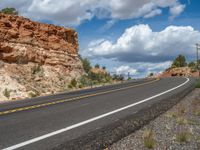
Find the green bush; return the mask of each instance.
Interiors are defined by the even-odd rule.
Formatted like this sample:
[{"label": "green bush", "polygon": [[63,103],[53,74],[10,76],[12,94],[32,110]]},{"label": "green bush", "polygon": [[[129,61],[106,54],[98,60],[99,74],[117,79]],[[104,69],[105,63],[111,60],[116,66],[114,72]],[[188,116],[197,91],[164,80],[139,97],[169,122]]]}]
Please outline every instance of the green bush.
[{"label": "green bush", "polygon": [[114,80],[119,81],[123,81],[124,79],[123,75],[120,75],[114,74],[112,78]]},{"label": "green bush", "polygon": [[86,73],[89,73],[92,67],[91,66],[90,61],[86,58],[84,59],[80,59],[82,60],[83,68]]},{"label": "green bush", "polygon": [[33,92],[29,92],[28,95],[29,97],[34,98],[32,97],[37,97],[38,95],[38,94]]},{"label": "green bush", "polygon": [[188,65],[188,67],[192,68],[196,67],[196,64],[194,62],[190,62]]},{"label": "green bush", "polygon": [[80,84],[78,87],[81,88],[85,87],[84,86]]},{"label": "green bush", "polygon": [[83,86],[89,86],[91,82],[91,80],[87,77],[89,76],[84,75],[80,77],[82,78],[79,79],[79,83]]},{"label": "green bush", "polygon": [[9,100],[11,91],[12,90],[8,90],[6,87],[6,89],[4,89],[3,93],[5,97],[7,97]]},{"label": "green bush", "polygon": [[101,65],[97,64],[96,63],[95,68],[100,68],[100,66]]},{"label": "green bush", "polygon": [[18,11],[14,8],[10,8],[8,7],[3,9],[0,11],[0,12],[6,14],[14,15],[18,15]]},{"label": "green bush", "polygon": [[76,87],[77,86],[77,82],[75,78],[71,80],[71,83],[72,87]]},{"label": "green bush", "polygon": [[74,87],[70,84],[69,83],[68,88],[72,89]]}]

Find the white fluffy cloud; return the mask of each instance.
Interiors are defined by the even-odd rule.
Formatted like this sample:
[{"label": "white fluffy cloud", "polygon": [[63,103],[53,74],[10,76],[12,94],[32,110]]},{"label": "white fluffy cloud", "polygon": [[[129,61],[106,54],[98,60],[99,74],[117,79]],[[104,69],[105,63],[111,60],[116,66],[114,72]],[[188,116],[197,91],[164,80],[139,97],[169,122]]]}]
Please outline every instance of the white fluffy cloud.
[{"label": "white fluffy cloud", "polygon": [[132,68],[131,67],[127,65],[122,65],[124,66],[119,66],[121,67],[114,68],[114,72],[117,74],[125,74],[129,73],[131,75],[136,75],[137,74],[137,70]]},{"label": "white fluffy cloud", "polygon": [[124,33],[118,38],[116,42],[111,41],[103,39],[96,41],[91,42],[86,52],[88,54],[92,57],[116,58],[120,61],[129,62],[155,62],[172,60],[176,56],[179,54],[183,54],[187,56],[194,56],[195,52],[194,44],[200,40],[200,32],[195,30],[190,26],[169,26],[163,30],[159,32],[153,32],[151,28],[147,25],[142,24],[140,25],[136,25],[126,29]]},{"label": "white fluffy cloud", "polygon": [[170,8],[170,15],[171,13],[170,19],[173,19],[179,15],[183,12],[186,6],[182,4],[177,4],[173,6]]},{"label": "white fluffy cloud", "polygon": [[147,63],[149,62],[143,63],[131,63],[124,65],[119,65],[118,67],[114,67],[114,69],[112,71],[113,75],[115,72],[115,74],[119,74],[119,75],[121,74],[127,77],[129,72],[129,75],[132,77],[144,77],[151,73],[158,73],[164,71],[165,69],[170,67],[172,63],[171,61],[165,61],[167,62],[157,63]]},{"label": "white fluffy cloud", "polygon": [[113,20],[130,19],[141,17],[147,18],[156,16],[162,13],[161,9],[166,8],[170,8],[170,12],[174,18],[175,17],[180,14],[183,10],[185,6],[181,4],[179,0],[108,0],[56,0],[1,0],[0,8],[9,7],[14,7],[18,9],[22,15],[38,20],[48,20],[54,22],[52,23],[67,25],[77,25],[81,24],[85,20],[90,20],[95,16],[99,18],[105,18]]}]

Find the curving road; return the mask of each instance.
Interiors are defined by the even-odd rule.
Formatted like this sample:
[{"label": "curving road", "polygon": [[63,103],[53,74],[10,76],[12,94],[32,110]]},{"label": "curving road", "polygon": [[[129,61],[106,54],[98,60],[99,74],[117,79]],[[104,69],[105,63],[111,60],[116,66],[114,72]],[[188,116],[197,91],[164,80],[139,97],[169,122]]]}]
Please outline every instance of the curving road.
[{"label": "curving road", "polygon": [[91,89],[68,93],[61,93],[56,95],[48,96],[25,100],[2,104],[0,106],[0,149],[36,149],[34,150],[43,149],[51,149],[59,145],[88,133],[125,117],[160,101],[189,87],[194,84],[195,80],[187,78],[165,78],[158,80],[154,80],[148,79],[132,81],[127,83]]}]

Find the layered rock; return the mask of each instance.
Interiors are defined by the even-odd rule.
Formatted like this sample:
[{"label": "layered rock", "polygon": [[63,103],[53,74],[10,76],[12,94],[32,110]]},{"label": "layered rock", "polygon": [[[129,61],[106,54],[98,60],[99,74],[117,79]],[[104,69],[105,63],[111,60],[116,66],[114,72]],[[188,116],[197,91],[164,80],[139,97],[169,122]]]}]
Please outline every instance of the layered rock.
[{"label": "layered rock", "polygon": [[[7,15],[0,13],[0,60],[2,60],[3,66],[0,67],[0,75],[4,75],[1,72],[6,72],[12,79],[16,81],[27,89],[27,91],[44,91],[41,93],[60,91],[70,79],[75,77],[77,78],[84,73],[82,65],[78,55],[78,39],[77,32],[72,29],[68,29],[62,27],[34,22],[30,20],[19,16]],[[49,89],[44,88],[49,86]],[[35,87],[39,85],[39,87]]]},{"label": "layered rock", "polygon": [[178,67],[176,68],[170,68],[165,71],[158,76],[163,77],[170,77],[177,76],[192,77],[198,77],[199,75],[198,71],[192,69],[188,67]]}]

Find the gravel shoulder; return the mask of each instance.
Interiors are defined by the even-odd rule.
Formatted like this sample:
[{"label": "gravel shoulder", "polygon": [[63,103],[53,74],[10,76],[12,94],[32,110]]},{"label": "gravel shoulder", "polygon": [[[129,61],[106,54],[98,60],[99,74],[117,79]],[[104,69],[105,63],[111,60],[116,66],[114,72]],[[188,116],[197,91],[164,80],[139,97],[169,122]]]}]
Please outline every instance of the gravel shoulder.
[{"label": "gravel shoulder", "polygon": [[111,150],[144,150],[150,149],[161,150],[200,150],[200,89],[195,89],[178,103],[178,104],[173,107],[142,128],[138,130],[126,137],[122,139],[107,149]]}]

